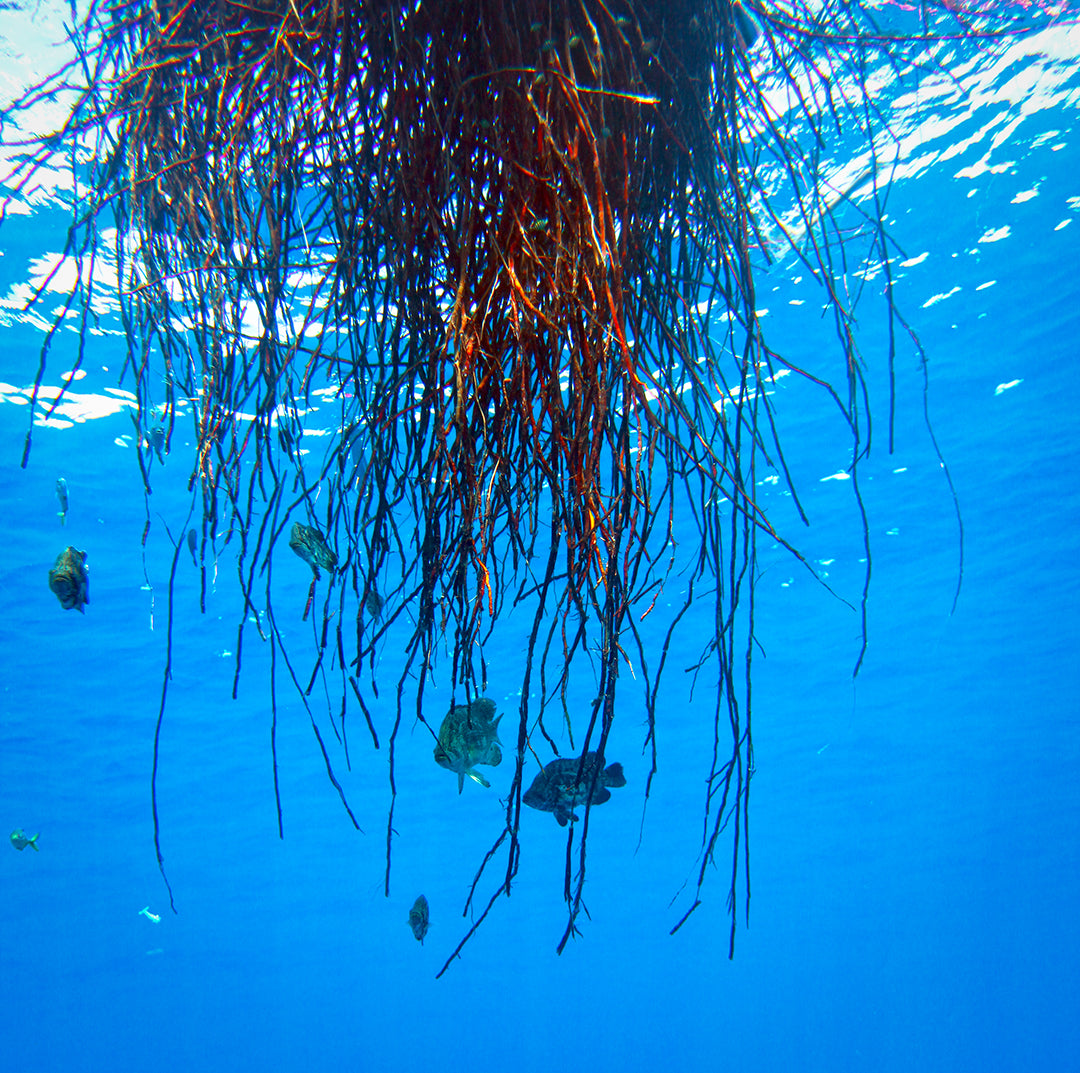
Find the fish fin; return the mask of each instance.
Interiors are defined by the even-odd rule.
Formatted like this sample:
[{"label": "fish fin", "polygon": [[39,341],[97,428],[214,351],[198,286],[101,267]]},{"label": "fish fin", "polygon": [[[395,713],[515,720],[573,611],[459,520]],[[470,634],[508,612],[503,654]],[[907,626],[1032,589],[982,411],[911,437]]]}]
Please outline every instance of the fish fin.
[{"label": "fish fin", "polygon": [[611,794],[607,788],[601,786],[597,788],[592,797],[592,801],[593,805],[597,805],[602,804],[610,800]]},{"label": "fish fin", "polygon": [[465,774],[485,788],[490,788],[490,783],[481,775],[474,771],[470,770]]},{"label": "fish fin", "polygon": [[465,777],[463,772],[458,772],[459,788],[459,794],[463,793],[464,777]]},{"label": "fish fin", "polygon": [[603,780],[605,785],[617,788],[626,786],[626,782],[621,763],[616,762],[609,765],[603,772],[604,779]]},{"label": "fish fin", "polygon": [[40,834],[36,834],[29,840],[29,844],[36,852],[40,852],[39,846],[37,844],[37,840]]}]

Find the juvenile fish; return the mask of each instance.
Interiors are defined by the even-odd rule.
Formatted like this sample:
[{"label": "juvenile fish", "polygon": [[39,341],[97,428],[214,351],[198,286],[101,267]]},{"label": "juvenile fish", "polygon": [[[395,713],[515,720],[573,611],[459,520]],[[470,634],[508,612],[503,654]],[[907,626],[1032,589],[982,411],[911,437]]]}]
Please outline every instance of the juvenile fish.
[{"label": "juvenile fish", "polygon": [[36,852],[40,852],[37,843],[39,833],[31,837],[26,837],[22,829],[15,829],[10,836],[11,843],[16,850],[22,851],[28,846],[32,847]]},{"label": "juvenile fish", "polygon": [[66,481],[63,477],[59,477],[56,483],[56,493],[61,509],[58,513],[62,525],[66,525],[66,515],[69,509],[69,505]]},{"label": "juvenile fish", "polygon": [[318,528],[296,522],[292,528],[289,544],[290,548],[312,568],[316,580],[320,577],[319,566],[333,572],[337,562],[337,556],[328,546],[324,537]]},{"label": "juvenile fish", "polygon": [[422,894],[417,898],[409,912],[408,922],[415,938],[422,944],[429,928],[429,907],[426,897]]},{"label": "juvenile fish", "polygon": [[166,442],[166,430],[164,425],[156,425],[149,429],[146,438],[146,445],[148,449],[148,456],[151,449],[156,455],[159,461],[163,466],[165,461],[164,454]]},{"label": "juvenile fish", "polygon": [[373,585],[370,585],[364,600],[364,608],[373,621],[377,621],[380,618],[384,602],[382,598]]},{"label": "juvenile fish", "polygon": [[77,609],[84,614],[84,605],[89,604],[88,577],[85,552],[69,546],[58,556],[54,565],[49,572],[49,587],[54,593],[65,610]]}]

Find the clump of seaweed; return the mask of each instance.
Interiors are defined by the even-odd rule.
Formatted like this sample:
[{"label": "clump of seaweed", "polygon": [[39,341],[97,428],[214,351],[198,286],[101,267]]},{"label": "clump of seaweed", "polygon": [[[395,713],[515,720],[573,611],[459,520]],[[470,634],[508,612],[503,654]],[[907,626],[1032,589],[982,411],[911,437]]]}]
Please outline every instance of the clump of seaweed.
[{"label": "clump of seaweed", "polygon": [[[704,832],[693,909],[726,834],[732,950],[738,909],[747,905],[755,559],[759,533],[790,548],[753,500],[760,469],[788,474],[768,387],[781,370],[809,377],[833,398],[851,429],[851,483],[870,448],[869,405],[856,338],[848,256],[890,258],[879,193],[889,181],[876,140],[886,121],[867,85],[873,71],[930,63],[942,41],[975,48],[987,36],[1019,30],[1012,5],[926,0],[914,13],[889,5],[768,0],[454,0],[249,0],[95,4],[72,35],[77,57],[7,113],[12,122],[44,94],[75,91],[65,126],[26,140],[7,197],[20,198],[43,166],[78,146],[77,187],[66,255],[78,262],[77,283],[60,315],[81,310],[84,341],[97,259],[112,259],[141,427],[158,422],[168,454],[177,419],[190,420],[190,481],[205,550],[235,537],[243,604],[235,674],[239,676],[248,615],[307,699],[320,675],[338,674],[343,745],[346,703],[359,702],[376,748],[377,650],[390,631],[406,626],[410,641],[396,667],[385,878],[389,890],[397,736],[408,706],[425,726],[424,692],[433,682],[469,703],[488,689],[484,645],[512,608],[531,616],[504,824],[472,887],[501,851],[506,869],[466,940],[517,874],[524,770],[539,746],[562,736],[601,771],[624,669],[637,676],[655,774],[657,693],[679,621],[695,601],[711,600],[714,631],[694,667],[715,669],[714,744],[705,764]],[[825,289],[846,377],[834,387],[769,348],[756,317],[755,272],[784,246],[798,255]],[[335,552],[307,688],[285,655],[270,599],[271,561],[297,523],[323,535]],[[824,183],[824,149],[842,133],[861,138],[870,153],[875,197],[854,234],[838,222],[843,206]],[[567,837],[565,946],[581,912],[590,808]],[[303,416],[321,398],[340,410],[340,434],[327,450],[305,435]],[[677,586],[660,652],[646,650],[641,622]],[[565,702],[572,669],[585,662],[595,679],[584,716]],[[902,319],[885,290],[891,364]],[[779,86],[792,104],[781,113],[768,95]],[[330,779],[342,792],[313,716]]]}]

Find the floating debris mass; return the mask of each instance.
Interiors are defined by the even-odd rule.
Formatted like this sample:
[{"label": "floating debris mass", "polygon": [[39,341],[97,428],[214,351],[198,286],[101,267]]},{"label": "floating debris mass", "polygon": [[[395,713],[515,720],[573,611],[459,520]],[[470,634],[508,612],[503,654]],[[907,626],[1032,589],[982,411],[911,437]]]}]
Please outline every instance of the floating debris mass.
[{"label": "floating debris mass", "polygon": [[[768,540],[814,571],[757,502],[763,476],[780,481],[802,521],[809,521],[785,460],[784,413],[772,395],[781,375],[802,377],[836,404],[848,443],[847,488],[862,512],[865,571],[856,671],[865,651],[871,542],[857,477],[870,449],[870,395],[855,329],[862,267],[881,264],[889,337],[918,339],[895,307],[882,197],[893,146],[872,87],[879,67],[895,83],[936,63],[936,42],[975,54],[992,36],[1053,18],[1050,4],[925,0],[899,30],[883,29],[879,4],[720,0],[707,4],[646,0],[269,1],[245,5],[162,2],[151,5],[93,5],[71,37],[81,57],[30,90],[11,117],[50,95],[75,93],[68,122],[13,157],[6,206],[45,169],[78,161],[81,197],[66,252],[73,259],[114,252],[145,495],[152,461],[183,452],[205,552],[233,539],[239,583],[235,681],[253,628],[296,684],[331,783],[358,829],[334,763],[351,764],[345,712],[359,704],[376,750],[388,741],[385,890],[389,895],[399,755],[409,710],[432,736],[438,765],[488,786],[475,767],[502,762],[485,648],[512,613],[525,634],[519,661],[494,669],[516,708],[507,741],[514,762],[492,843],[473,881],[494,887],[466,940],[518,876],[522,805],[552,812],[568,830],[563,946],[577,928],[586,873],[586,827],[571,821],[626,782],[619,763],[601,767],[614,727],[642,727],[650,793],[671,653],[710,691],[712,748],[701,758],[705,841],[686,919],[723,854],[731,940],[746,908],[758,539]],[[836,353],[779,355],[768,344],[756,290],[760,264],[797,257],[820,284],[837,336]],[[274,612],[273,562],[295,511],[287,545],[313,570],[303,619],[312,611],[320,569],[329,574],[307,675]],[[840,134],[868,155],[872,191],[848,220],[822,169]],[[48,576],[62,607],[82,611],[89,598],[84,553],[68,547]],[[80,283],[62,300],[57,325],[82,312],[83,342],[91,345],[91,288]],[[155,849],[165,879],[155,766],[169,688],[164,676],[151,785]],[[687,636],[680,620],[703,604],[716,626],[706,638]],[[526,765],[545,749],[582,754],[552,761],[525,790]],[[437,733],[425,715],[436,688],[451,706]],[[279,831],[283,833],[275,733],[270,735]],[[270,671],[272,727],[276,728],[279,679]],[[343,623],[356,623],[356,650],[347,653]],[[893,346],[886,368],[891,429]],[[778,120],[780,97],[800,103]],[[28,464],[35,411],[22,454]]]}]

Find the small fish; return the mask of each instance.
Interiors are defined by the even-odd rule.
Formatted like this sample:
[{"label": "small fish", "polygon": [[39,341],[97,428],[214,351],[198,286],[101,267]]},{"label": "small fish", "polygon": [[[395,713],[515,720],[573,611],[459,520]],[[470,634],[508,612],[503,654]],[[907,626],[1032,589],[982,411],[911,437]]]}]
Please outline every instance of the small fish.
[{"label": "small fish", "polygon": [[69,505],[66,480],[61,476],[56,483],[56,493],[61,509],[58,513],[62,525],[66,525],[66,515],[69,509]]},{"label": "small fish", "polygon": [[364,600],[364,608],[373,621],[377,621],[380,617],[384,603],[383,599],[372,584],[370,586]]},{"label": "small fish", "polygon": [[292,528],[289,544],[290,548],[312,568],[316,580],[320,577],[319,566],[333,572],[337,562],[337,556],[328,546],[320,529],[297,522]]},{"label": "small fish", "polygon": [[472,769],[476,764],[499,765],[502,758],[497,730],[501,715],[495,718],[495,703],[488,698],[479,698],[470,704],[455,707],[443,720],[434,752],[435,762],[458,774],[459,794],[463,791],[464,780],[467,776],[486,788],[490,786],[486,779]]},{"label": "small fish", "polygon": [[544,231],[548,226],[549,221],[548,218],[538,218],[529,223],[527,230],[534,233]]},{"label": "small fish", "polygon": [[10,839],[11,843],[16,850],[22,851],[28,846],[32,847],[36,852],[39,852],[39,847],[37,841],[39,837],[39,833],[27,838],[22,829],[16,829],[11,832]]},{"label": "small fish", "polygon": [[587,752],[584,758],[562,758],[551,761],[536,777],[521,799],[532,808],[553,813],[560,826],[565,826],[570,821],[577,821],[579,817],[573,812],[574,808],[587,802],[594,775],[596,780],[591,799],[593,807],[609,800],[611,795],[608,787],[622,788],[626,783],[621,764],[613,763],[606,768],[598,771],[601,761],[598,752]]},{"label": "small fish", "polygon": [[151,912],[149,906],[145,906],[138,911],[138,915],[142,915],[151,922],[156,924],[160,923],[161,919],[160,915]]},{"label": "small fish", "polygon": [[415,901],[409,912],[408,921],[415,938],[422,944],[429,928],[429,906],[426,898],[422,893]]},{"label": "small fish", "polygon": [[187,542],[194,566],[198,567],[198,563],[196,553],[198,537],[196,530],[193,526],[189,531],[187,538]]},{"label": "small fish", "polygon": [[53,568],[49,572],[49,587],[56,595],[64,609],[77,609],[84,614],[84,605],[89,603],[88,574],[85,562],[87,553],[70,546],[57,557]]},{"label": "small fish", "polygon": [[164,464],[164,450],[166,442],[166,430],[164,425],[160,424],[150,428],[146,436],[146,447],[153,450],[161,464]]}]

